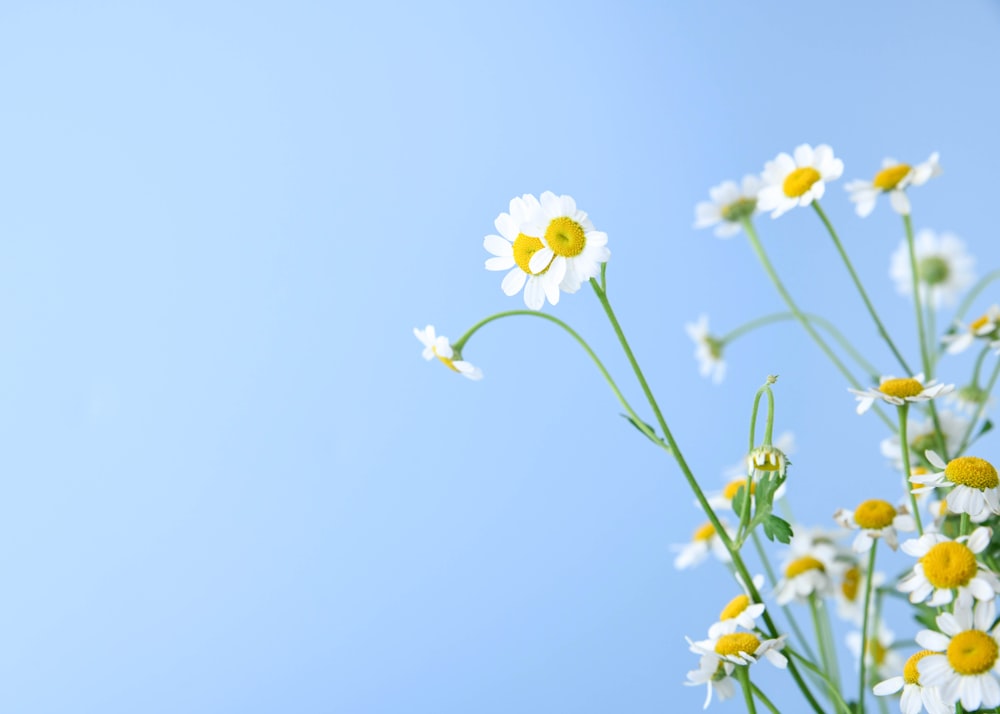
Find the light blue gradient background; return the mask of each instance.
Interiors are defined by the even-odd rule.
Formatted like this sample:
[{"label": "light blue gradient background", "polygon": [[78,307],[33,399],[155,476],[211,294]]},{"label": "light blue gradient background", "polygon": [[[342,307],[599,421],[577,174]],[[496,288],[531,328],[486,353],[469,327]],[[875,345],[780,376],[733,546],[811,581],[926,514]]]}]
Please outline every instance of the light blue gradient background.
[{"label": "light blue gradient background", "polygon": [[[609,3],[7,2],[0,9],[0,334],[0,462],[0,711],[24,714],[286,712],[388,713],[631,712],[697,711],[705,692],[680,685],[696,661],[682,638],[700,637],[733,592],[721,567],[676,573],[670,548],[702,521],[675,466],[631,429],[592,365],[567,337],[540,320],[516,318],[484,329],[465,352],[487,375],[476,385],[421,360],[411,329],[431,322],[452,339],[488,313],[522,306],[499,291],[500,274],[483,271],[482,238],[513,194],[571,193],[610,239],[609,292],[687,458],[709,488],[744,450],[751,395],[766,373],[779,373],[777,426],[799,437],[789,496],[801,518],[829,525],[832,509],[875,496],[894,498],[896,481],[877,451],[885,431],[875,417],[857,418],[843,382],[794,324],[777,325],[732,345],[722,387],[698,378],[683,324],[705,311],[721,332],[781,306],[742,236],[725,242],[691,228],[694,205],[720,180],[738,177],[801,142],[830,143],[847,164],[844,179],[871,176],[884,155],[916,161],[939,149],[946,174],[913,193],[915,225],[957,232],[978,257],[980,274],[1000,264],[997,230],[999,8],[983,0],[960,3]],[[760,228],[773,259],[802,306],[836,321],[887,373],[895,370],[814,215],[796,211]],[[883,204],[864,222],[851,213],[841,180],[824,201],[885,320],[916,362],[912,312],[887,279],[888,257],[901,239],[901,223]],[[585,289],[549,309],[586,335],[639,407],[640,395],[593,295]],[[784,678],[761,673],[762,686],[792,712],[803,706]],[[971,359],[950,359],[942,376],[962,381]]]}]

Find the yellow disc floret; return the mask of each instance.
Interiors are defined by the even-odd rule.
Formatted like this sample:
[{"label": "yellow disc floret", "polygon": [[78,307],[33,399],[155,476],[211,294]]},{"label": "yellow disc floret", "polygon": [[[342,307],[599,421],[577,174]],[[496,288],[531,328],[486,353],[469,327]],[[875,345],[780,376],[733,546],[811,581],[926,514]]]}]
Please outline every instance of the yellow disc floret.
[{"label": "yellow disc floret", "polygon": [[445,357],[438,353],[436,347],[432,347],[432,350],[437,358],[447,367],[453,371],[459,372],[458,368],[455,365],[453,359]]},{"label": "yellow disc floret", "polygon": [[877,173],[873,181],[873,185],[883,191],[889,191],[897,187],[898,183],[910,172],[911,168],[908,164],[900,164],[883,169]]},{"label": "yellow disc floret", "polygon": [[794,170],[788,174],[783,184],[783,190],[786,196],[792,198],[796,198],[800,197],[809,191],[815,183],[821,179],[821,175],[815,168],[809,167],[802,167]]},{"label": "yellow disc floret", "polygon": [[861,569],[855,566],[849,569],[845,572],[841,586],[841,591],[846,600],[853,603],[857,598],[861,581]]},{"label": "yellow disc floret", "polygon": [[[723,496],[730,501],[734,498],[740,487],[745,487],[746,484],[745,479],[740,478],[728,482],[723,491]],[[751,481],[750,490],[751,495],[755,494],[756,482]]]},{"label": "yellow disc floret", "polygon": [[[531,271],[529,265],[531,257],[544,246],[540,238],[528,236],[522,233],[516,237],[513,246],[513,256],[517,265],[527,274],[536,274]],[[537,274],[541,274],[547,271],[547,266]]]},{"label": "yellow disc floret", "polygon": [[785,577],[792,578],[802,574],[811,570],[817,570],[821,572],[825,572],[825,565],[819,560],[810,556],[804,556],[793,561],[785,568]]},{"label": "yellow disc floret", "polygon": [[992,669],[1000,652],[997,642],[987,633],[979,630],[967,630],[954,636],[947,648],[947,658],[949,663],[955,671],[961,675],[977,675],[985,673]]},{"label": "yellow disc floret", "polygon": [[974,332],[979,329],[986,326],[990,322],[990,318],[988,315],[984,315],[970,323],[969,327],[970,331]]},{"label": "yellow disc floret", "polygon": [[945,470],[945,476],[951,482],[964,485],[981,490],[998,487],[998,473],[996,468],[986,460],[975,457],[958,457],[948,463]]},{"label": "yellow disc floret", "polygon": [[695,530],[692,537],[692,541],[707,541],[716,535],[715,529],[711,522],[709,522],[704,524]]},{"label": "yellow disc floret", "polygon": [[974,553],[964,544],[951,541],[946,541],[934,545],[919,561],[923,568],[924,574],[927,579],[935,588],[944,589],[951,589],[967,585],[977,573],[978,567]]},{"label": "yellow disc floret", "polygon": [[919,673],[917,665],[919,661],[928,656],[939,653],[931,650],[921,650],[909,657],[904,667],[903,674],[905,684],[919,684]]},{"label": "yellow disc floret", "polygon": [[740,653],[752,654],[757,650],[760,645],[760,641],[755,635],[748,633],[735,633],[721,636],[715,646],[715,651],[721,655],[736,655]]},{"label": "yellow disc floret", "polygon": [[871,499],[865,501],[858,506],[854,513],[854,520],[862,529],[881,529],[891,525],[896,515],[896,509],[888,502],[878,499]]},{"label": "yellow disc floret", "polygon": [[911,378],[892,378],[886,380],[880,384],[879,391],[890,396],[900,398],[913,397],[918,395],[923,391],[924,387],[918,380]]},{"label": "yellow disc floret", "polygon": [[546,242],[555,254],[564,257],[573,257],[582,253],[586,245],[586,237],[583,227],[572,219],[564,216],[553,219],[546,228],[545,235]]},{"label": "yellow disc floret", "polygon": [[750,603],[749,596],[742,594],[732,599],[723,609],[719,617],[720,621],[729,620],[736,617],[746,610]]}]

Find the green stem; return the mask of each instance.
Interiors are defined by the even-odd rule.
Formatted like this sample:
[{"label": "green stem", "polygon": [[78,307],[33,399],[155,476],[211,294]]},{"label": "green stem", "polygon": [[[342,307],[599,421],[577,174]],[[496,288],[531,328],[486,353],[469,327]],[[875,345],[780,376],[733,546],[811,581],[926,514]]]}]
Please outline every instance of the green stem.
[{"label": "green stem", "polygon": [[743,693],[748,714],[756,714],[756,711],[751,684],[749,677],[749,665],[738,666],[735,669],[736,676],[740,683]]},{"label": "green stem", "polygon": [[452,345],[453,350],[460,354],[462,349],[471,337],[484,326],[496,320],[513,316],[526,316],[540,318],[556,324],[568,333],[583,349],[593,361],[622,406],[632,418],[632,423],[649,438],[665,449],[670,450],[655,433],[647,427],[628,402],[599,358],[586,341],[566,323],[555,317],[546,313],[529,310],[512,310],[494,314],[477,322],[471,327],[456,341]]},{"label": "green stem", "polygon": [[985,391],[982,396],[982,401],[977,411],[975,418],[970,421],[956,455],[962,455],[969,444],[975,426],[983,417],[991,394],[1000,373],[1000,360],[998,360],[987,384]]},{"label": "green stem", "polygon": [[912,285],[921,356],[925,378],[929,381],[932,377],[932,367],[927,346],[927,337],[924,323],[921,294],[919,288],[919,273],[916,258],[912,221],[909,214],[904,214],[903,219],[908,247],[912,281]]},{"label": "green stem", "polygon": [[872,544],[869,557],[866,582],[861,640],[861,650],[858,700],[856,714],[863,714],[864,710],[866,690],[868,638],[869,628],[869,618],[871,607],[872,583],[874,575],[875,561],[878,540],[876,539]]},{"label": "green stem", "polygon": [[[786,605],[780,606],[788,622],[792,631],[800,643],[802,648],[810,658],[815,659],[815,655],[812,650],[807,639],[800,628],[790,608]],[[751,534],[751,538],[767,575],[768,581],[771,588],[775,587],[777,583],[777,578],[771,565],[759,536],[755,530]]]},{"label": "green stem", "polygon": [[780,714],[779,710],[775,706],[756,685],[751,682],[751,687],[755,696],[774,714]]},{"label": "green stem", "polygon": [[971,531],[970,524],[970,517],[968,512],[962,512],[960,520],[960,531],[959,529],[960,536],[965,536],[969,535]]},{"label": "green stem", "polygon": [[[763,601],[740,554],[709,503],[680,450],[635,357],[605,293],[595,279],[591,278],[590,283],[611,324],[662,431],[672,453],[684,477],[724,546],[730,554],[734,566],[739,573],[753,601],[758,603]],[[817,714],[823,714],[823,711],[795,666],[790,661],[789,671],[803,695]],[[771,638],[778,637],[777,629],[769,613],[765,610],[762,616]]]},{"label": "green stem", "polygon": [[907,425],[909,403],[905,402],[898,406],[899,432],[903,464],[904,476],[907,486],[912,514],[915,520],[919,535],[923,536],[923,528],[916,496],[913,492],[914,485],[911,480],[910,446],[908,442]]},{"label": "green stem", "polygon": [[936,347],[938,339],[935,318],[936,314],[929,301],[925,306],[925,321],[927,332],[927,351],[931,371],[933,372],[936,368],[938,353]]},{"label": "green stem", "polygon": [[[862,389],[860,385],[847,368],[817,332],[796,304],[781,281],[763,249],[762,245],[749,217],[742,222],[752,247],[773,284],[797,320],[839,371],[855,389]],[[878,412],[880,416],[891,430],[895,430],[894,424],[882,413]]]},{"label": "green stem", "polygon": [[845,714],[854,714],[853,710],[844,700],[837,688],[826,673],[799,653],[788,647],[783,650],[790,655],[790,662],[792,658],[799,660],[803,665],[807,669],[819,677],[822,682],[826,684],[832,700],[839,709]]},{"label": "green stem", "polygon": [[[808,598],[811,617],[813,621],[814,630],[816,634],[817,644],[823,669],[828,674],[827,679],[830,680],[832,676],[832,664],[829,653],[829,649],[825,641],[825,633],[821,623],[815,594],[810,594]],[[828,680],[828,689],[834,690],[833,682]]]},{"label": "green stem", "polygon": [[825,226],[835,245],[854,283],[881,335],[900,364],[906,372],[908,376],[914,374],[895,345],[878,315],[849,259],[837,234],[818,201],[813,200],[812,204],[816,212]]}]

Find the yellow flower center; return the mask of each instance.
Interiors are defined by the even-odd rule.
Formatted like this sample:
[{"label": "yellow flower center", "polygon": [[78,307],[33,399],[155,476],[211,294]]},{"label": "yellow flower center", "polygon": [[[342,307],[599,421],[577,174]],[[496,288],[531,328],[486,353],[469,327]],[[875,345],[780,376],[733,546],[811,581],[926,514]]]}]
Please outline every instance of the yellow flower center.
[{"label": "yellow flower center", "polygon": [[738,223],[751,216],[756,208],[757,199],[747,198],[740,198],[738,200],[723,206],[720,210],[721,217],[728,222]]},{"label": "yellow flower center", "polygon": [[945,470],[946,477],[953,483],[966,485],[980,490],[998,487],[998,473],[996,468],[986,460],[975,457],[958,457],[948,463]]},{"label": "yellow flower center", "polygon": [[969,327],[970,331],[974,332],[979,329],[985,326],[990,320],[989,315],[984,315],[970,323]]},{"label": "yellow flower center", "polygon": [[[740,478],[730,481],[725,487],[723,491],[723,495],[726,499],[731,501],[736,495],[740,487],[745,487],[746,483],[745,479]],[[756,482],[751,481],[750,492],[752,496],[755,492]]]},{"label": "yellow flower center", "polygon": [[903,669],[903,676],[905,684],[919,684],[919,673],[917,663],[925,657],[938,653],[931,650],[921,650],[909,657]]},{"label": "yellow flower center", "polygon": [[877,173],[873,181],[874,186],[884,191],[889,191],[895,188],[899,183],[910,171],[911,167],[906,164],[900,164],[883,169]]},{"label": "yellow flower center", "polygon": [[735,633],[721,636],[715,646],[715,651],[721,655],[735,655],[741,653],[753,654],[757,650],[760,645],[760,641],[755,635],[748,633]]},{"label": "yellow flower center", "polygon": [[526,273],[530,275],[535,274],[544,274],[548,269],[548,265],[538,273],[532,273],[529,266],[530,260],[534,253],[541,249],[543,246],[541,239],[520,233],[516,238],[513,244],[513,254],[516,264]]},{"label": "yellow flower center", "polygon": [[792,198],[796,198],[800,197],[810,190],[815,183],[821,179],[821,175],[815,168],[809,167],[802,167],[794,170],[788,174],[783,184],[783,190],[786,196]]},{"label": "yellow flower center", "polygon": [[994,665],[1000,652],[996,641],[985,632],[977,630],[967,630],[954,636],[947,648],[947,658],[949,663],[956,672],[961,675],[978,675],[988,672]]},{"label": "yellow flower center", "polygon": [[432,350],[437,358],[447,367],[453,371],[459,372],[452,359],[443,356],[438,353],[436,347],[432,347]]},{"label": "yellow flower center", "polygon": [[567,257],[573,257],[582,253],[586,245],[586,239],[583,227],[572,219],[564,216],[553,219],[549,224],[545,233],[545,240],[556,255]]},{"label": "yellow flower center", "polygon": [[869,638],[866,654],[869,659],[877,665],[880,665],[884,662],[887,650],[876,638]]},{"label": "yellow flower center", "polygon": [[879,391],[890,396],[901,398],[911,397],[919,395],[924,389],[923,385],[915,379],[911,378],[893,378],[886,380],[880,384]]},{"label": "yellow flower center", "polygon": [[855,522],[863,529],[882,529],[892,524],[896,514],[896,509],[889,503],[883,500],[871,499],[863,502],[856,509],[854,515]]},{"label": "yellow flower center", "polygon": [[913,480],[913,477],[916,476],[926,475],[928,471],[925,467],[921,466],[916,466],[911,469],[911,474],[909,482],[911,488],[917,487],[921,487],[924,485]]},{"label": "yellow flower center", "polygon": [[857,598],[861,581],[861,569],[855,566],[847,570],[844,575],[843,581],[841,585],[841,591],[846,600],[853,603]]},{"label": "yellow flower center", "polygon": [[923,568],[925,577],[935,588],[944,589],[950,589],[967,585],[976,574],[978,567],[974,553],[964,544],[950,541],[935,544],[919,561]]},{"label": "yellow flower center", "polygon": [[785,574],[786,578],[792,578],[802,574],[810,570],[817,570],[821,572],[825,572],[825,567],[823,563],[817,559],[810,556],[804,556],[793,561],[786,567]]},{"label": "yellow flower center", "polygon": [[725,606],[721,612],[719,617],[720,621],[732,619],[736,617],[746,610],[750,603],[749,596],[742,594],[736,597]]},{"label": "yellow flower center", "polygon": [[715,529],[711,522],[708,522],[696,529],[692,537],[692,541],[707,541],[716,535]]}]

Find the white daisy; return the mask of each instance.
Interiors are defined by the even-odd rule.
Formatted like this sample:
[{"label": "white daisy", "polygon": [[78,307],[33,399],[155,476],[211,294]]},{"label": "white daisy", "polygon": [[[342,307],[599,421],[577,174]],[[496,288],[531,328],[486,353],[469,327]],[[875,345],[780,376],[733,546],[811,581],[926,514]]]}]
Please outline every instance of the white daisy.
[{"label": "white daisy", "polygon": [[755,634],[747,632],[737,632],[729,634],[723,634],[696,642],[686,638],[690,646],[690,651],[713,659],[717,662],[738,666],[748,666],[763,658],[782,670],[787,666],[787,659],[780,651],[784,646],[785,635],[772,639],[760,640]]},{"label": "white daisy", "polygon": [[830,146],[823,144],[814,149],[806,143],[795,148],[793,156],[781,152],[773,161],[766,162],[762,177],[764,184],[758,194],[758,208],[762,211],[771,211],[772,218],[776,218],[796,206],[805,206],[823,197],[826,182],[836,180],[843,173],[843,162],[835,157]]},{"label": "white daisy", "polygon": [[736,694],[736,684],[734,679],[731,675],[736,666],[728,663],[724,664],[711,657],[704,656],[700,659],[699,669],[687,672],[687,681],[683,682],[687,686],[693,686],[706,685],[707,691],[703,709],[707,709],[711,701],[713,692],[717,693],[719,700],[724,701]]},{"label": "white daisy", "polygon": [[714,235],[720,238],[730,238],[740,231],[742,221],[755,213],[757,205],[757,194],[762,184],[759,176],[747,175],[742,178],[742,187],[731,181],[727,181],[709,190],[711,201],[699,202],[696,206],[696,220],[693,227],[697,229],[715,226]]},{"label": "white daisy", "polygon": [[967,712],[1000,706],[1000,640],[997,636],[998,627],[993,626],[995,615],[995,605],[993,600],[978,602],[974,609],[956,604],[954,613],[945,612],[937,616],[936,623],[940,631],[923,630],[915,637],[920,646],[936,653],[922,658],[917,664],[920,681],[926,686],[938,687],[943,702],[953,704],[959,701]]},{"label": "white daisy", "polygon": [[841,525],[848,528],[860,530],[852,545],[853,550],[858,553],[867,552],[871,549],[875,538],[883,538],[891,549],[896,550],[898,546],[897,530],[910,531],[917,529],[915,521],[904,505],[897,508],[887,501],[876,499],[870,499],[861,503],[855,510],[839,509],[834,513],[834,519]]},{"label": "white daisy", "polygon": [[[756,627],[756,621],[763,613],[766,606],[762,603],[753,603],[745,587],[744,592],[734,598],[724,607],[720,613],[718,621],[709,627],[708,634],[710,638],[733,633],[739,628],[753,631]],[[758,575],[754,579],[754,584],[758,591],[763,585],[763,577]]]},{"label": "white daisy", "polygon": [[[889,676],[892,672],[899,671],[904,665],[902,658],[898,651],[892,648],[895,642],[895,634],[880,621],[875,636],[869,635],[866,656],[866,669],[872,676],[881,679]],[[846,643],[853,656],[860,662],[862,633],[855,631],[847,634]]]},{"label": "white daisy", "polygon": [[924,658],[936,653],[931,650],[922,650],[910,656],[902,669],[903,675],[890,678],[876,684],[872,691],[878,696],[885,696],[893,694],[902,690],[902,696],[900,702],[900,714],[918,714],[925,710],[930,714],[954,714],[955,710],[954,704],[947,704],[942,700],[939,692],[936,687],[925,686],[921,685],[918,664]]},{"label": "white daisy", "polygon": [[940,487],[953,487],[946,497],[948,509],[954,513],[967,513],[974,517],[981,515],[985,510],[1000,515],[1000,491],[998,491],[998,471],[990,462],[977,457],[965,456],[955,458],[946,464],[935,451],[928,451],[925,455],[932,465],[941,470],[936,473],[911,476],[911,481],[916,484],[921,484],[919,488],[914,488],[913,492],[918,493]]},{"label": "white daisy", "polygon": [[907,216],[910,212],[910,202],[904,190],[910,186],[920,186],[932,177],[939,175],[941,171],[938,161],[939,155],[935,151],[926,162],[913,166],[888,158],[883,160],[881,169],[871,181],[854,180],[844,186],[850,195],[849,200],[856,204],[856,211],[859,216],[866,217],[874,209],[877,197],[888,192],[891,205],[896,212]]},{"label": "white daisy", "polygon": [[[914,465],[923,461],[925,451],[930,450],[939,451],[941,447],[933,420],[929,417],[923,418],[911,411],[907,418],[907,435],[910,447],[910,464],[916,469]],[[968,424],[968,420],[948,410],[942,410],[937,414],[945,442],[945,452],[951,454],[956,453],[964,437]],[[898,433],[882,440],[880,447],[883,456],[889,459],[897,470],[902,471],[903,465],[901,443]],[[952,392],[949,397],[956,393]]]},{"label": "white daisy", "polygon": [[[834,596],[837,608],[837,615],[842,619],[861,626],[863,622],[864,602],[864,580],[866,573],[859,563],[853,562],[837,579],[837,586],[834,592]],[[885,574],[880,571],[876,571],[873,576],[872,583],[873,588],[879,588],[885,581]]]},{"label": "white daisy", "polygon": [[946,351],[950,354],[960,353],[972,345],[977,338],[981,338],[992,341],[997,338],[1000,325],[1000,305],[994,304],[981,316],[967,325],[956,324],[956,332],[942,336],[942,342],[948,345]]},{"label": "white daisy", "polygon": [[[966,251],[963,241],[948,233],[939,235],[930,230],[922,230],[915,235],[914,252],[917,264],[918,282],[922,303],[929,304],[936,309],[942,306],[954,306],[960,296],[975,280],[973,266],[975,261]],[[891,257],[890,276],[895,281],[897,290],[901,295],[912,296],[912,275],[908,245],[905,238]]]},{"label": "white daisy", "polygon": [[900,406],[907,402],[920,402],[929,400],[953,391],[954,385],[945,385],[933,380],[924,384],[924,375],[920,373],[913,377],[906,377],[900,378],[889,376],[881,377],[879,387],[862,390],[848,388],[849,392],[855,394],[858,402],[857,411],[859,415],[864,413],[871,408],[875,400],[880,400],[893,405]]},{"label": "white daisy", "polygon": [[695,342],[696,348],[694,353],[699,365],[699,372],[702,377],[711,377],[713,382],[717,384],[721,382],[725,376],[726,366],[722,352],[724,343],[709,333],[708,317],[702,314],[696,323],[686,323],[685,328],[690,338]]},{"label": "white daisy", "polygon": [[530,214],[539,208],[539,201],[532,195],[526,194],[510,200],[508,213],[500,213],[493,223],[500,235],[489,235],[484,238],[483,247],[494,256],[485,261],[485,269],[493,271],[508,271],[501,283],[501,288],[506,295],[514,296],[524,288],[524,302],[529,309],[541,310],[547,298],[552,306],[559,302],[559,284],[563,276],[557,271],[565,265],[548,267],[538,272],[532,272],[529,267],[531,257],[543,247],[541,239],[522,232],[522,228]]},{"label": "white daisy", "polygon": [[541,196],[539,207],[531,209],[523,229],[526,234],[540,236],[543,246],[529,258],[530,273],[539,274],[547,270],[560,277],[559,289],[568,293],[575,293],[582,283],[599,275],[601,265],[611,257],[607,244],[607,234],[596,230],[585,212],[578,210],[574,199],[567,195],[558,196],[546,190]]},{"label": "white daisy", "polygon": [[459,354],[455,353],[447,337],[436,335],[433,325],[427,325],[424,331],[414,327],[413,333],[424,346],[422,354],[425,360],[430,360],[436,357],[450,369],[472,380],[479,380],[483,376],[481,370],[468,362],[461,360]]},{"label": "white daisy", "polygon": [[783,567],[783,576],[775,586],[775,600],[781,606],[793,601],[805,602],[813,593],[822,598],[832,594],[834,578],[842,568],[838,565],[838,549],[832,541],[817,538],[818,531],[811,531],[794,526],[788,552]]},{"label": "white daisy", "polygon": [[948,604],[954,599],[963,606],[969,606],[973,600],[992,600],[1000,590],[1000,579],[993,573],[975,557],[989,546],[992,531],[986,527],[978,527],[968,536],[959,537],[953,540],[939,533],[926,533],[921,537],[903,542],[902,549],[905,553],[919,559],[912,570],[898,581],[897,590],[908,594],[911,602],[918,603],[926,600],[929,606],[938,607]]},{"label": "white daisy", "polygon": [[[707,522],[693,532],[691,542],[685,544],[671,546],[678,554],[674,561],[675,568],[682,570],[700,564],[712,553],[720,562],[729,562],[731,557],[715,530],[711,522]],[[721,522],[727,533],[732,538],[735,534],[730,526],[723,520]]]}]

